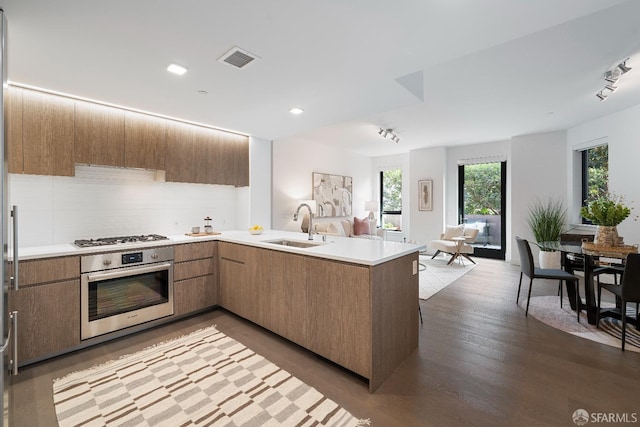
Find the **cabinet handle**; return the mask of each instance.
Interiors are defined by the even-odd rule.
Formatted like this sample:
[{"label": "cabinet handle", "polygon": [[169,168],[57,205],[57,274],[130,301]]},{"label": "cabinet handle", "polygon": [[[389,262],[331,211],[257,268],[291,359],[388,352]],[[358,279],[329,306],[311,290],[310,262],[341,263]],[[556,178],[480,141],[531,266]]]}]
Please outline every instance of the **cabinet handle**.
[{"label": "cabinet handle", "polygon": [[245,262],[240,260],[229,258],[222,256],[221,259],[222,260],[231,262],[243,265],[245,264]]},{"label": "cabinet handle", "polygon": [[14,205],[11,211],[11,215],[13,224],[13,280],[14,290],[19,290],[19,281],[18,242],[18,206]]}]

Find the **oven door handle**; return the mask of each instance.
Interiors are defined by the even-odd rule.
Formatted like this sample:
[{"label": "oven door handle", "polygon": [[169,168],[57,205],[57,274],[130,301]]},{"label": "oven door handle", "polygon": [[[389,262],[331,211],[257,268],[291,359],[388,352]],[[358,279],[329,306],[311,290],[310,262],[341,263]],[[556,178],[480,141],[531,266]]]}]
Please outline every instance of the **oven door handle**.
[{"label": "oven door handle", "polygon": [[115,271],[102,273],[93,274],[89,274],[87,278],[89,282],[93,282],[130,276],[140,274],[150,273],[169,269],[172,264],[170,263],[161,264],[145,267],[141,267]]}]

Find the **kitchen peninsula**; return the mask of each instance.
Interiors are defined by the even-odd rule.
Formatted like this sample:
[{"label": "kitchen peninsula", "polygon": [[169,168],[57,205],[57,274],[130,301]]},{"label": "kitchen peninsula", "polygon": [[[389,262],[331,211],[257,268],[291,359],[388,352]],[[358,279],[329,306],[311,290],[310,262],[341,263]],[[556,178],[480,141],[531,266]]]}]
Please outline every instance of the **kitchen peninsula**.
[{"label": "kitchen peninsula", "polygon": [[[222,307],[354,372],[369,381],[369,389],[372,393],[418,345],[418,253],[424,246],[403,243],[329,236],[326,242],[316,235],[312,243],[301,233],[266,230],[262,235],[252,235],[245,231],[225,231],[221,234],[207,237],[171,236],[166,241],[127,244],[114,248],[79,248],[70,244],[20,249],[21,271],[29,271],[29,263],[64,260],[66,272],[77,267],[77,271],[58,278],[40,279],[43,290],[56,280],[64,281],[65,289],[74,292],[71,304],[76,300],[74,286],[79,282],[81,257],[90,254],[124,250],[133,252],[146,248],[171,246],[176,250],[175,314],[156,321],[82,341],[74,328],[65,348],[40,354],[25,362],[30,363],[81,348],[214,307]],[[69,308],[69,322],[73,322],[80,309]],[[25,319],[27,309],[20,307]],[[34,293],[29,299],[39,298]]]}]

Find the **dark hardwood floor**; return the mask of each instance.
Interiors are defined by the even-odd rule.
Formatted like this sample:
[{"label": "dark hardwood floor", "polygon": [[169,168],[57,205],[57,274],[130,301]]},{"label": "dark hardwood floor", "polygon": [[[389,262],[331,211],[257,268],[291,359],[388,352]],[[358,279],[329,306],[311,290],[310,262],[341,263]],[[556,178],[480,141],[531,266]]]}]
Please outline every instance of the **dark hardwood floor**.
[{"label": "dark hardwood floor", "polygon": [[[212,325],[280,366],[340,404],[357,417],[370,418],[373,426],[573,426],[572,413],[580,407],[590,412],[639,413],[640,379],[640,354],[602,345],[561,332],[524,315],[524,311],[515,304],[519,270],[505,262],[481,259],[476,268],[430,299],[420,302],[425,324],[421,327],[419,347],[374,394],[368,393],[366,383],[356,376],[271,333],[223,310],[216,310],[22,369],[13,386],[15,426],[57,426],[52,397],[52,381],[71,372],[84,369],[139,350],[159,342],[186,334],[194,330]],[[533,293],[537,295],[555,295],[557,282],[541,283],[536,281]]]}]

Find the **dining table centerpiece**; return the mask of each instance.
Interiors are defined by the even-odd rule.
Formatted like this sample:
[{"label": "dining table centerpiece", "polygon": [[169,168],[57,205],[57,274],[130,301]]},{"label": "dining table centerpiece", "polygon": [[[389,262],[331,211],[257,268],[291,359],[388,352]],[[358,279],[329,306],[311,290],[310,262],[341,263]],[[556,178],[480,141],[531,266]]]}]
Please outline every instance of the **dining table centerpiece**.
[{"label": "dining table centerpiece", "polygon": [[631,209],[626,203],[624,196],[620,196],[612,193],[606,193],[589,201],[582,207],[580,212],[582,216],[597,226],[594,242],[597,246],[613,247],[622,243],[617,230],[617,226],[623,221],[631,215]]}]

